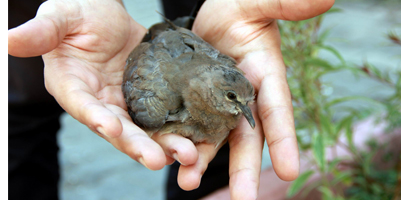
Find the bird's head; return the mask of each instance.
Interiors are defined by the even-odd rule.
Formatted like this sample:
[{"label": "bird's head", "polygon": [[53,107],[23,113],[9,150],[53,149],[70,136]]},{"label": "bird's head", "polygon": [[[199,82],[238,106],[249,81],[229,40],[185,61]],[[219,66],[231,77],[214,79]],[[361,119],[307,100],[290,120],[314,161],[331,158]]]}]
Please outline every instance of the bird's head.
[{"label": "bird's head", "polygon": [[238,68],[226,66],[221,66],[215,67],[211,66],[208,70],[202,73],[200,77],[202,77],[203,83],[197,85],[198,89],[197,93],[201,96],[202,100],[208,105],[209,109],[212,109],[225,115],[237,115],[242,113],[248,121],[253,129],[255,126],[255,122],[250,107],[254,100],[254,89],[251,83],[247,80],[242,72]]}]

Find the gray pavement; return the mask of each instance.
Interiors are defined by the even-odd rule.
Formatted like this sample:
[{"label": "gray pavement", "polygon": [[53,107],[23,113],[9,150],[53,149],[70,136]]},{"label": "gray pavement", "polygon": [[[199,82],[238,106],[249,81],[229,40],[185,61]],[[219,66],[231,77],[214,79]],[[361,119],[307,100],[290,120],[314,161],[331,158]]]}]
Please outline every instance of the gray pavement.
[{"label": "gray pavement", "polygon": [[[401,34],[401,3],[397,4],[380,4],[379,1],[340,1],[334,5],[342,10],[342,12],[327,15],[322,25],[322,28],[331,28],[332,30],[327,43],[339,51],[347,62],[361,66],[365,60],[383,70],[388,70],[392,71],[400,68],[401,64],[400,59],[395,57],[401,55],[401,48],[398,46],[391,45],[385,36],[390,30],[397,30]],[[332,82],[333,92],[333,96],[356,95],[361,95],[371,97],[387,96],[390,92],[383,87],[383,84],[365,78],[355,79],[351,73],[347,72],[337,72],[325,75],[324,80],[328,82]],[[335,63],[339,63],[333,56],[329,56],[327,52],[322,51],[320,56],[331,60]]]},{"label": "gray pavement", "polygon": [[[69,200],[158,200],[164,198],[164,184],[167,172],[166,168],[159,171],[150,171],[117,150],[110,144],[90,131],[87,127],[81,124],[67,114],[61,117],[62,127],[59,134],[61,173],[62,177],[60,184],[61,192],[60,199]],[[333,27],[331,36],[342,40],[332,40],[328,43],[340,51],[346,60],[359,64],[365,59],[383,68],[393,70],[400,67],[400,62],[393,55],[401,55],[400,48],[385,45],[389,43],[384,39],[384,34],[401,23],[401,17],[400,6],[388,6],[384,7],[373,3],[339,1],[335,5],[343,9],[342,13],[328,15],[324,22],[322,27]],[[362,79],[357,80],[349,73],[336,73],[325,76],[325,81],[333,81],[327,94],[340,96],[355,93],[371,96],[387,95],[380,84]],[[154,10],[162,11],[161,6],[157,0],[125,0],[125,6],[134,19],[147,28],[156,22],[161,21],[161,17]],[[268,154],[265,147],[263,167],[271,166]],[[329,54],[321,53],[322,57],[330,58]]]}]

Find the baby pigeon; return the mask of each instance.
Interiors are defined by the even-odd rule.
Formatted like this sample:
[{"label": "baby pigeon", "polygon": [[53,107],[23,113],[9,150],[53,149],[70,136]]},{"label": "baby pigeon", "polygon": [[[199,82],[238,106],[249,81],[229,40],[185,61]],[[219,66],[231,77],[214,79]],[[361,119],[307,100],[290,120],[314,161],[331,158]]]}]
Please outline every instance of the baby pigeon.
[{"label": "baby pigeon", "polygon": [[123,76],[122,89],[129,113],[134,122],[151,136],[156,132],[160,134],[173,133],[181,135],[190,139],[195,143],[203,142],[214,144],[218,146],[226,139],[230,131],[235,128],[242,113],[254,129],[255,123],[249,105],[254,100],[254,89],[250,82],[244,77],[244,73],[237,67],[235,60],[228,56],[223,54],[189,30],[178,26],[167,20],[166,23],[160,23],[152,26],[140,45],[135,48],[128,57]]}]

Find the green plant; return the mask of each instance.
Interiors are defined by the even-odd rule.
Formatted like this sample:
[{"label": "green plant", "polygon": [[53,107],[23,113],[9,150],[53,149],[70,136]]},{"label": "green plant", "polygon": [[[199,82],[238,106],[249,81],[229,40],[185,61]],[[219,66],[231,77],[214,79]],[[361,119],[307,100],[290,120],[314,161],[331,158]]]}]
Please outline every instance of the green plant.
[{"label": "green plant", "polygon": [[[322,178],[318,183],[311,184],[304,191],[309,191],[316,187],[321,193],[323,199],[392,199],[401,198],[401,194],[396,193],[401,191],[401,158],[398,153],[386,154],[387,158],[391,160],[393,164],[384,170],[376,166],[374,158],[378,156],[381,149],[386,151],[386,146],[372,142],[368,144],[370,151],[362,151],[358,150],[353,140],[353,128],[354,123],[368,117],[376,116],[379,120],[387,122],[388,132],[401,127],[401,71],[391,74],[382,71],[373,65],[366,62],[361,66],[357,66],[347,63],[338,51],[325,43],[331,30],[320,30],[324,14],[312,19],[297,22],[287,21],[280,21],[279,24],[282,37],[282,50],[285,63],[287,67],[287,78],[291,89],[294,108],[294,115],[298,141],[301,152],[313,152],[308,159],[315,166],[316,170],[309,170],[301,174],[299,178],[292,184],[286,196],[291,197],[298,193],[313,174],[319,173]],[[326,86],[330,84],[325,82],[322,77],[330,73],[346,70],[351,72],[358,76],[363,76],[384,83],[394,91],[391,96],[380,99],[374,99],[362,96],[346,96],[335,98],[325,94]],[[328,162],[326,148],[338,145],[346,149],[351,153],[352,158],[340,158]],[[319,57],[320,51],[327,51],[337,58],[339,64],[334,64]],[[400,37],[393,31],[388,34],[388,38],[395,44],[401,46]],[[370,105],[365,108],[353,108],[346,105],[351,101],[356,101]],[[344,135],[348,142],[344,143],[339,140]],[[340,12],[335,8],[326,13]],[[345,166],[345,169],[339,169],[340,165]],[[336,154],[335,147],[332,152]]]}]

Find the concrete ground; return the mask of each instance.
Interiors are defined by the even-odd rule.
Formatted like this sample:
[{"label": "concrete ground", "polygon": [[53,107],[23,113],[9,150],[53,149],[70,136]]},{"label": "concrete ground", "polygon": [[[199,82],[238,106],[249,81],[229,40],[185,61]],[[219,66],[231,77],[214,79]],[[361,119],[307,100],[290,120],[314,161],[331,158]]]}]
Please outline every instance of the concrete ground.
[{"label": "concrete ground", "polygon": [[[110,144],[92,132],[67,114],[61,117],[62,126],[59,135],[61,171],[62,177],[60,185],[61,191],[61,200],[137,200],[157,200],[164,199],[164,184],[167,172],[166,168],[159,171],[150,171],[117,150]],[[389,46],[383,35],[396,27],[397,22],[400,31],[401,17],[400,6],[385,6],[372,2],[368,3],[340,1],[335,4],[343,9],[342,13],[328,15],[324,21],[323,27],[333,27],[330,37],[340,38],[341,40],[332,40],[328,43],[336,48],[344,56],[345,60],[359,65],[365,60],[387,69],[393,70],[400,67],[400,62],[393,55],[401,55],[401,48]],[[335,73],[325,77],[325,80],[334,82],[329,87],[328,94],[341,96],[352,93],[373,96],[387,95],[389,91],[382,90],[382,85],[374,82],[361,79],[356,81],[351,74],[343,73]],[[162,11],[160,3],[156,0],[125,0],[125,6],[134,19],[147,28],[162,19],[154,10]],[[271,166],[266,147],[265,149],[263,167]],[[322,54],[322,57],[330,58],[329,54]]]}]

